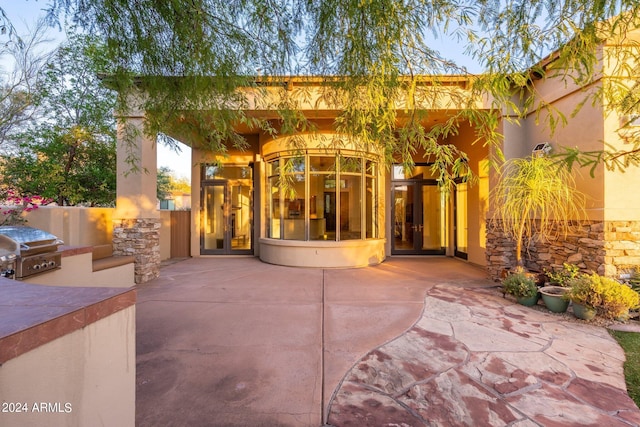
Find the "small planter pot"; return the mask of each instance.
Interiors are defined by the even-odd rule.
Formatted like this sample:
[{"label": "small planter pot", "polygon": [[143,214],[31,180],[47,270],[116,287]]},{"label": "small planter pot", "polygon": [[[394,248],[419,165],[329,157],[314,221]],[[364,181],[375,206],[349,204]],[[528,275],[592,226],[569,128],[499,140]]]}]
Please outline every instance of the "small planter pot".
[{"label": "small planter pot", "polygon": [[557,286],[547,286],[540,288],[541,295],[542,293],[542,298],[547,308],[551,311],[555,313],[562,313],[566,311],[570,302],[564,298],[564,294],[567,292],[568,288],[561,287]]},{"label": "small planter pot", "polygon": [[538,301],[539,297],[539,294],[537,294],[531,297],[516,297],[516,299],[517,303],[526,306],[530,307],[536,305]]},{"label": "small planter pot", "polygon": [[584,320],[592,320],[596,315],[596,309],[585,305],[576,303],[574,302],[572,305],[574,315],[578,318]]}]

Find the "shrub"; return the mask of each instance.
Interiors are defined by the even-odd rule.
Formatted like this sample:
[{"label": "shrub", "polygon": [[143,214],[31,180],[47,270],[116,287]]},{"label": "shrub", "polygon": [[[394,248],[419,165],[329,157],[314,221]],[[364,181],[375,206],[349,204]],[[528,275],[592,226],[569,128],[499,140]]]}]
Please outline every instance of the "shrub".
[{"label": "shrub", "polygon": [[573,264],[567,263],[563,263],[562,269],[554,271],[545,271],[546,276],[548,277],[551,283],[555,283],[561,286],[569,286],[569,281],[576,278],[580,276],[579,267]]},{"label": "shrub", "polygon": [[508,275],[502,282],[504,292],[518,298],[527,298],[535,296],[538,291],[534,278],[533,278],[522,272],[519,272]]},{"label": "shrub", "polygon": [[571,279],[567,283],[570,287],[568,291],[563,295],[573,302],[579,304],[594,308],[599,307],[602,302],[602,297],[597,291],[592,276],[584,274]]},{"label": "shrub", "polygon": [[622,317],[626,315],[630,309],[636,309],[640,304],[640,295],[628,286],[620,283],[610,278],[600,276],[594,273],[591,276],[583,274],[569,281],[571,288],[567,293],[567,297],[575,303],[583,304],[596,308],[599,314],[606,318],[613,319]]}]

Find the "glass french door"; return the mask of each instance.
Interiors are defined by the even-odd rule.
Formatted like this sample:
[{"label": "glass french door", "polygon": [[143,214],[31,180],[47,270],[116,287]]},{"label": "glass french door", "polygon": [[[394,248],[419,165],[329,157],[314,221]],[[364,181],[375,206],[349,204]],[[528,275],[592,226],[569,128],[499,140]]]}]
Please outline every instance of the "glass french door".
[{"label": "glass french door", "polygon": [[201,213],[202,217],[201,230],[201,254],[252,254],[252,189],[250,185],[236,181],[210,181],[202,184],[202,194]]},{"label": "glass french door", "polygon": [[415,181],[407,181],[403,182],[395,182],[392,187],[392,204],[393,228],[392,254],[446,254],[446,202],[445,195],[440,191],[435,183]]}]

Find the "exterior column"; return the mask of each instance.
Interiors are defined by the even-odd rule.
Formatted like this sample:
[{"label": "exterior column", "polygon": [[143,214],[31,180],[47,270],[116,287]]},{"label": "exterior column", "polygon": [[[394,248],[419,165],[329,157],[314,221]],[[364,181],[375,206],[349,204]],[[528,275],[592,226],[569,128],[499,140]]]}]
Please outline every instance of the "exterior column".
[{"label": "exterior column", "polygon": [[144,116],[131,116],[121,119],[118,128],[117,165],[117,191],[116,208],[113,218],[113,246],[115,255],[133,255],[135,259],[134,275],[136,284],[144,283],[159,276],[160,266],[160,216],[157,207],[157,164],[156,141],[144,135]]}]

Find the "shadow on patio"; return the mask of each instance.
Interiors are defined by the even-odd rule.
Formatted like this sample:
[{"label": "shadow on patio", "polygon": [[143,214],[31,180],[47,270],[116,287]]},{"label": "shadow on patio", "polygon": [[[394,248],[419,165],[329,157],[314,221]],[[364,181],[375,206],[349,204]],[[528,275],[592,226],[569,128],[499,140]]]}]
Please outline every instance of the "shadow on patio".
[{"label": "shadow on patio", "polygon": [[175,425],[266,426],[375,425],[403,422],[407,425],[478,425],[503,425],[521,420],[523,425],[594,422],[606,424],[640,423],[640,413],[625,393],[622,369],[623,353],[604,329],[575,323],[565,324],[557,317],[519,307],[499,297],[483,270],[452,258],[395,257],[376,267],[356,269],[299,269],[264,264],[254,257],[190,259],[164,267],[160,278],[139,287],[137,309],[137,426]]}]

